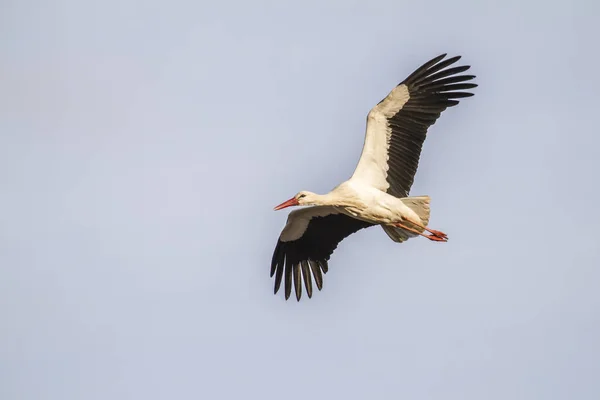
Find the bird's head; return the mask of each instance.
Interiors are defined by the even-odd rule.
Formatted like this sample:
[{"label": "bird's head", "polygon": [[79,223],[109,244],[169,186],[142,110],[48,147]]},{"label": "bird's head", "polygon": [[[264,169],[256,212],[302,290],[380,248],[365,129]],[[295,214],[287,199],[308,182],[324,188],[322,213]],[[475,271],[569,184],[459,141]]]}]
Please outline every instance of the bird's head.
[{"label": "bird's head", "polygon": [[295,195],[295,196],[288,200],[275,207],[274,210],[280,210],[284,208],[292,206],[311,205],[316,204],[318,195],[314,193],[307,191],[301,191]]}]

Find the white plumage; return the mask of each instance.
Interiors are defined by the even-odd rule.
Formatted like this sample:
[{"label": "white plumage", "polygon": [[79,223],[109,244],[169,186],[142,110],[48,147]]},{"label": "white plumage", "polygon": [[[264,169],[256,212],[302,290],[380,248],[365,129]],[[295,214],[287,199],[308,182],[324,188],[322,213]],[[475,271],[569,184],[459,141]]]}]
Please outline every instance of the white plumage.
[{"label": "white plumage", "polygon": [[352,178],[356,180],[360,180],[383,191],[387,190],[390,186],[386,179],[389,167],[387,162],[389,158],[388,153],[392,132],[391,128],[388,124],[388,119],[396,115],[401,108],[409,99],[409,93],[406,85],[399,85],[391,91],[387,97],[370,111],[367,117],[367,125],[365,137],[365,141],[360,159]]},{"label": "white plumage", "polygon": [[419,235],[434,241],[447,242],[447,237],[444,233],[428,228],[430,209],[428,196],[408,197],[418,165],[422,146],[429,126],[433,125],[444,110],[459,103],[457,99],[472,96],[472,93],[462,91],[478,86],[473,83],[463,83],[474,78],[474,75],[461,75],[469,66],[446,68],[459,60],[460,56],[447,59],[444,53],[422,65],[397,86],[378,104],[368,114],[364,145],[358,164],[351,178],[324,195],[303,191],[275,208],[277,210],[291,206],[305,205],[313,207],[299,209],[290,213],[286,225],[280,235],[272,259],[271,276],[275,275],[275,294],[279,289],[283,279],[285,283],[285,299],[290,297],[293,282],[297,300],[301,299],[303,279],[308,297],[312,297],[312,285],[313,279],[320,291],[323,284],[322,275],[328,271],[328,260],[337,246],[344,238],[361,229],[379,224],[393,241],[400,242]]}]

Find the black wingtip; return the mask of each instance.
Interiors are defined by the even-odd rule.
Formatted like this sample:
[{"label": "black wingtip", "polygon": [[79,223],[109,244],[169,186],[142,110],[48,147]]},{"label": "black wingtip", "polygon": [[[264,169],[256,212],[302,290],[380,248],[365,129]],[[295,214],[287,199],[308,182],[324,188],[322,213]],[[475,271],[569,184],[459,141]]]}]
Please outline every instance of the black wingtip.
[{"label": "black wingtip", "polygon": [[444,53],[428,61],[422,65],[418,68],[412,73],[402,82],[400,84],[406,83],[406,84],[410,82],[414,79],[423,74],[428,70],[434,66],[440,61],[448,54]]},{"label": "black wingtip", "polygon": [[454,64],[462,58],[460,54],[444,60],[447,53],[441,54],[443,55],[438,56],[423,64],[407,77],[401,84],[412,85],[418,85],[438,79],[439,79],[450,74],[454,74],[468,70],[471,66],[464,66],[445,69],[447,67]]},{"label": "black wingtip", "polygon": [[285,288],[285,299],[288,300],[291,294],[292,283],[293,267],[290,260],[286,259],[284,275],[285,275],[284,290]]},{"label": "black wingtip", "polygon": [[312,281],[310,272],[309,267],[310,269],[308,261],[304,260],[302,261],[301,262],[302,274],[304,281],[305,286],[308,297],[311,298],[312,296]]},{"label": "black wingtip", "polygon": [[293,282],[294,284],[297,301],[301,301],[300,300],[302,292],[301,271],[300,264],[299,262],[298,264],[294,265],[293,276]]},{"label": "black wingtip", "polygon": [[463,57],[461,55],[457,55],[457,56],[452,57],[448,59],[444,60],[444,64],[445,62],[448,66],[449,65],[453,64],[458,61]]},{"label": "black wingtip", "polygon": [[321,270],[319,265],[316,261],[310,260],[309,261],[309,265],[316,283],[318,290],[321,291],[323,286],[323,280]]},{"label": "black wingtip", "polygon": [[274,290],[274,294],[277,294],[280,288],[282,281],[283,273],[283,269],[284,269],[283,265],[279,265],[277,269],[275,277]]},{"label": "black wingtip", "polygon": [[327,260],[323,260],[319,262],[319,266],[320,265],[323,272],[325,275],[328,271],[328,264]]}]

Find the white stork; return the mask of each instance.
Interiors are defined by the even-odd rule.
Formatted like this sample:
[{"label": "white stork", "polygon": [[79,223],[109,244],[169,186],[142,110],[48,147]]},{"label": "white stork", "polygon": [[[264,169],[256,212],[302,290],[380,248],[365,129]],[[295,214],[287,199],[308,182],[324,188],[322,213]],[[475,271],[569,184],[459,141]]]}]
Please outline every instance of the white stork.
[{"label": "white stork", "polygon": [[473,83],[465,83],[476,76],[463,74],[470,66],[446,68],[459,60],[460,56],[445,59],[445,53],[422,65],[391,91],[388,96],[376,105],[368,114],[364,146],[357,166],[352,177],[324,195],[303,191],[274,208],[278,210],[291,206],[314,206],[295,210],[289,214],[286,225],[280,235],[273,255],[270,276],[275,275],[274,292],[277,293],[285,275],[285,299],[290,297],[293,279],[297,301],[301,299],[303,278],[308,297],[312,297],[312,278],[316,282],[317,288],[322,290],[323,280],[322,275],[328,271],[328,260],[339,243],[346,237],[362,229],[379,224],[393,241],[402,242],[419,235],[434,241],[447,242],[447,236],[442,232],[428,228],[430,209],[428,196],[408,197],[418,165],[422,146],[428,129],[446,108],[457,105],[459,98],[471,97],[473,93],[462,91],[478,86]]}]

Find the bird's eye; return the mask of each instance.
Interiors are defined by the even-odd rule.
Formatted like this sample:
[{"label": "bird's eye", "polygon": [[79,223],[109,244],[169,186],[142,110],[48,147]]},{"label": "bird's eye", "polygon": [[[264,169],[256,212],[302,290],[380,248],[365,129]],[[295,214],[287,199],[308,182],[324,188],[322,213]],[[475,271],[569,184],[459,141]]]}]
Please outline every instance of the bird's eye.
[{"label": "bird's eye", "polygon": [[300,194],[298,197],[298,199],[304,198],[306,195],[304,194]]}]

